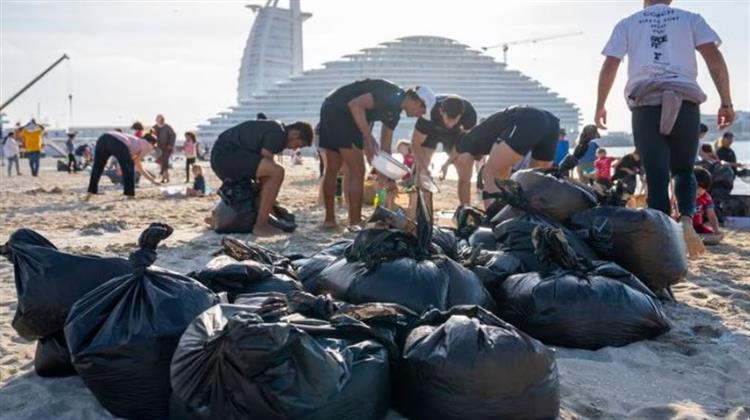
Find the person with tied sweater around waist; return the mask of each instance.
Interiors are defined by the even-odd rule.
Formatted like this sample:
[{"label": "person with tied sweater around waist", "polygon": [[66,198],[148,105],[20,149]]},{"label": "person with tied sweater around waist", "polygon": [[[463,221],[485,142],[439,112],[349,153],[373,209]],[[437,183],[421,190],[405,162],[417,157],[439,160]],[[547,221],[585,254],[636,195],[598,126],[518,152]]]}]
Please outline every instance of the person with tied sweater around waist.
[{"label": "person with tied sweater around waist", "polygon": [[94,161],[88,188],[88,192],[84,200],[88,201],[94,195],[98,194],[98,185],[108,160],[113,156],[117,159],[122,171],[124,194],[127,198],[135,198],[135,174],[136,170],[156,185],[159,185],[154,176],[142,166],[142,159],[152,151],[156,144],[156,138],[150,133],[146,133],[142,139],[133,135],[115,131],[111,131],[100,136],[96,142],[94,154]]},{"label": "person with tied sweater around waist", "polygon": [[621,59],[628,55],[628,80],[625,90],[625,97],[632,114],[632,128],[635,146],[641,157],[648,187],[648,207],[670,214],[669,183],[674,176],[674,191],[678,205],[683,232],[690,257],[696,257],[705,251],[703,244],[693,228],[692,220],[695,210],[696,183],[693,166],[698,147],[700,131],[700,104],[706,100],[706,96],[697,83],[697,66],[695,49],[703,56],[721,99],[721,106],[718,111],[717,124],[720,129],[732,124],[735,116],[732,104],[727,66],[718,47],[721,42],[719,37],[700,15],[672,7],[669,0],[645,0],[643,10],[621,20],[615,27],[602,53],[606,57],[600,72],[595,120],[599,128],[606,129],[607,112],[604,104],[614,82]]}]

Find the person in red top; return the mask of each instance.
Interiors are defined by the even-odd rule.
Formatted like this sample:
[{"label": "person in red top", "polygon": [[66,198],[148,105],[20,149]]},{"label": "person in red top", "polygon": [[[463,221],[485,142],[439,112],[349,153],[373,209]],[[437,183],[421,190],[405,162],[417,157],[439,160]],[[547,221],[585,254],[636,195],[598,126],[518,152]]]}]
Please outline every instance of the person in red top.
[{"label": "person in red top", "polygon": [[[397,144],[396,151],[402,155],[402,159],[403,164],[411,169],[415,163],[415,158],[413,154],[408,140],[400,140]],[[402,179],[404,181],[408,181],[411,177],[411,173],[405,175]]]},{"label": "person in red top", "polygon": [[595,168],[596,182],[607,188],[611,187],[612,177],[612,173],[611,171],[612,165],[617,159],[607,156],[607,151],[603,148],[599,148],[596,153],[596,159],[594,163]]},{"label": "person in red top", "polygon": [[718,219],[714,207],[714,203],[712,198],[708,191],[710,189],[712,181],[710,173],[705,169],[701,167],[695,167],[694,172],[697,183],[695,210],[693,218],[693,227],[698,234],[720,234]]}]

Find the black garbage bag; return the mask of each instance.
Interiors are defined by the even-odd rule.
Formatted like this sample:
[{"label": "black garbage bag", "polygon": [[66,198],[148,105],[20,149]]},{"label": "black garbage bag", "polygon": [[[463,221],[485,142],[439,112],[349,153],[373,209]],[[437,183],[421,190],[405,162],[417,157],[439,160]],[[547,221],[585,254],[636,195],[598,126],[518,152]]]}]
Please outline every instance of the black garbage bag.
[{"label": "black garbage bag", "polygon": [[217,190],[217,194],[221,197],[221,201],[217,204],[213,211],[214,230],[218,233],[251,233],[257,216],[257,209],[260,199],[260,189],[259,185],[253,182],[224,182],[221,187]]},{"label": "black garbage bag", "polygon": [[65,334],[75,369],[100,403],[114,416],[130,418],[167,418],[170,392],[169,368],[173,352],[181,335],[190,322],[203,311],[219,302],[218,296],[193,279],[158,267],[150,267],[156,259],[156,246],[173,232],[170,226],[155,223],[149,226],[140,236],[138,243],[140,249],[131,253],[129,259],[135,273],[114,278],[83,296],[71,309],[65,328]]},{"label": "black garbage bag", "polygon": [[270,322],[241,305],[220,304],[210,308],[195,319],[182,336],[172,362],[171,377],[173,388],[173,418],[204,419],[382,419],[388,411],[390,399],[389,350],[368,327],[349,318],[346,326],[338,327],[335,323],[296,316]]},{"label": "black garbage bag", "polygon": [[302,285],[295,279],[283,273],[274,274],[273,267],[252,260],[238,261],[228,255],[222,255],[214,258],[204,267],[188,274],[188,276],[197,280],[205,286],[216,293],[226,292],[230,302],[234,302],[236,296],[243,293],[274,292],[289,293],[287,292],[302,290]]},{"label": "black garbage bag", "polygon": [[460,246],[456,233],[453,229],[445,227],[434,227],[432,234],[432,244],[436,251],[441,253],[452,259],[457,261],[461,259],[463,250]]},{"label": "black garbage bag", "polygon": [[617,207],[599,207],[575,214],[571,222],[575,228],[587,231],[589,235],[589,241],[601,259],[615,262],[635,275],[653,291],[658,291],[684,279],[687,273],[687,261],[685,245],[679,225],[666,215],[654,209],[637,209]]},{"label": "black garbage bag", "polygon": [[493,251],[481,250],[466,264],[478,277],[491,296],[497,296],[497,288],[508,276],[519,273],[523,271],[521,260],[516,256],[500,251]]},{"label": "black garbage bag", "polygon": [[514,173],[511,178],[519,184],[522,190],[526,206],[521,209],[538,212],[560,223],[564,222],[576,213],[596,206],[597,202],[596,194],[587,186],[567,177],[559,177],[536,170],[522,170]]},{"label": "black garbage bag", "polygon": [[37,375],[44,377],[63,377],[75,375],[76,373],[71,363],[69,352],[63,331],[61,330],[48,337],[38,340],[34,360],[34,368]]},{"label": "black garbage bag", "polygon": [[527,213],[499,224],[494,229],[498,244],[498,249],[519,258],[522,263],[522,272],[529,272],[536,271],[547,272],[561,267],[548,261],[540,260],[533,242],[533,232],[538,227],[559,229],[564,235],[568,243],[575,251],[578,256],[589,261],[597,260],[597,254],[586,241],[580,238],[572,231],[556,223],[546,219],[543,216]]},{"label": "black garbage bag", "polygon": [[460,205],[454,213],[453,219],[457,229],[457,236],[462,239],[468,239],[475,230],[481,226],[485,226],[487,221],[484,211],[475,207],[467,205]]},{"label": "black garbage bag", "polygon": [[491,229],[486,227],[480,227],[473,232],[469,237],[468,241],[469,245],[473,248],[478,248],[486,250],[495,250],[497,246],[497,241],[495,235]]},{"label": "black garbage bag", "polygon": [[0,254],[6,257],[14,266],[14,277],[18,302],[12,325],[20,336],[28,340],[35,340],[50,336],[62,329],[71,306],[82,296],[113,277],[124,275],[133,272],[127,260],[120,258],[108,258],[92,255],[75,255],[60,251],[49,241],[37,232],[29,229],[19,229],[12,234],[5,245],[0,246]]},{"label": "black garbage bag", "polygon": [[659,335],[670,329],[656,296],[632,274],[612,262],[594,262],[579,258],[568,244],[564,235],[560,229],[541,227],[534,231],[534,244],[540,259],[556,264],[560,269],[544,275],[536,272],[510,276],[492,290],[498,303],[498,315],[527,333],[547,344],[594,350],[608,346],[620,346]]},{"label": "black garbage bag", "polygon": [[327,267],[332,264],[335,260],[344,255],[347,248],[352,244],[352,240],[344,240],[335,243],[310,256],[292,261],[293,267],[297,272],[297,276],[299,280],[303,285],[306,291],[317,294],[318,275]]},{"label": "black garbage bag", "polygon": [[549,345],[594,350],[608,346],[623,346],[636,341],[652,338],[668,331],[670,327],[657,299],[640,281],[625,270],[613,263],[604,263],[589,272],[560,270],[544,276],[536,272],[513,275],[500,284],[496,296],[498,303],[498,315],[530,335]]},{"label": "black garbage bag", "polygon": [[239,261],[252,260],[270,266],[274,273],[282,273],[296,279],[297,275],[291,260],[287,257],[267,248],[252,242],[241,241],[230,237],[225,237],[221,240],[223,253]]},{"label": "black garbage bag", "polygon": [[398,409],[410,419],[490,419],[513,418],[555,418],[559,411],[559,385],[557,368],[553,351],[485,310],[477,307],[455,307],[447,312],[431,311],[423,315],[407,338],[397,376],[395,395]]}]

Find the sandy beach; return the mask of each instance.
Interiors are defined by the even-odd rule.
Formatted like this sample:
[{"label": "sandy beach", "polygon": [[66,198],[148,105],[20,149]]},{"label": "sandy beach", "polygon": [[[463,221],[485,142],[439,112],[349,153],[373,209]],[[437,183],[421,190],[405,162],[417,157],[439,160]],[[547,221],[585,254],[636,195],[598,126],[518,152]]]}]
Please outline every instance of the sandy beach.
[{"label": "sandy beach", "polygon": [[[750,419],[750,231],[729,230],[722,245],[711,247],[703,257],[690,263],[691,274],[686,281],[673,287],[678,302],[665,304],[665,310],[672,324],[672,331],[653,340],[595,351],[556,348],[561,384],[562,418],[658,418],[691,419],[716,418]],[[160,189],[145,183],[137,190],[137,200],[125,200],[120,189],[106,181],[102,182],[104,194],[87,203],[81,201],[88,179],[88,173],[68,174],[45,169],[39,178],[0,176],[0,241],[4,242],[14,230],[24,227],[39,231],[61,249],[75,253],[94,253],[127,257],[142,229],[151,222],[162,221],[174,227],[175,233],[159,247],[157,265],[185,273],[205,264],[218,248],[222,236],[207,229],[203,221],[217,200],[216,196],[186,199],[164,198]],[[17,303],[12,265],[2,258],[0,265],[0,419],[94,419],[111,417],[98,403],[78,377],[59,379],[39,378],[33,371],[34,343],[20,338],[10,326]],[[352,234],[345,231],[323,232],[318,229],[324,213],[318,202],[318,182],[317,162],[307,157],[303,166],[287,167],[287,177],[279,199],[281,203],[296,213],[299,229],[293,234],[263,238],[257,242],[283,253],[309,254],[321,247]],[[455,182],[446,181],[439,184],[442,190],[435,202],[435,210],[449,212],[455,208]],[[219,185],[218,180],[207,170],[207,183],[215,190]],[[174,180],[182,180],[184,175],[181,164],[176,162]],[[252,235],[232,235],[243,240],[253,239]],[[340,209],[339,220],[344,221],[345,210]],[[47,159],[46,168],[55,163]]]}]

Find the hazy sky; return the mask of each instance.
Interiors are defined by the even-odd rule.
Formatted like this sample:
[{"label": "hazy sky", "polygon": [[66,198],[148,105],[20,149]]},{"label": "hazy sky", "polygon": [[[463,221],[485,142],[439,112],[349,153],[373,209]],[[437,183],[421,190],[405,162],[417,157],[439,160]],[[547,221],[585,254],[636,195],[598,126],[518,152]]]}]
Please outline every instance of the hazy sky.
[{"label": "hazy sky", "polygon": [[[236,102],[237,73],[242,51],[254,17],[243,5],[262,1],[57,1],[52,2],[0,0],[0,97],[4,100],[64,52],[72,57],[5,110],[12,122],[34,116],[40,103],[42,119],[59,128],[68,126],[68,91],[74,95],[73,125],[103,125],[128,124],[137,119],[151,123],[155,114],[162,112],[179,132],[190,129]],[[305,68],[312,68],[356,50],[407,35],[437,35],[452,38],[475,48],[506,41],[573,31],[584,31],[584,36],[510,48],[509,66],[520,70],[580,106],[586,123],[592,120],[597,78],[602,59],[600,52],[617,20],[642,8],[642,1],[422,0],[302,0],[302,9],[314,15],[304,25]],[[721,48],[729,64],[735,108],[750,110],[750,0],[677,1],[672,5],[701,13],[724,40]],[[611,130],[629,130],[629,114],[622,97],[626,66],[622,67],[608,105]],[[719,99],[704,64],[700,59],[699,81],[710,98],[701,110],[714,113]],[[499,59],[500,49],[490,52]]]}]

